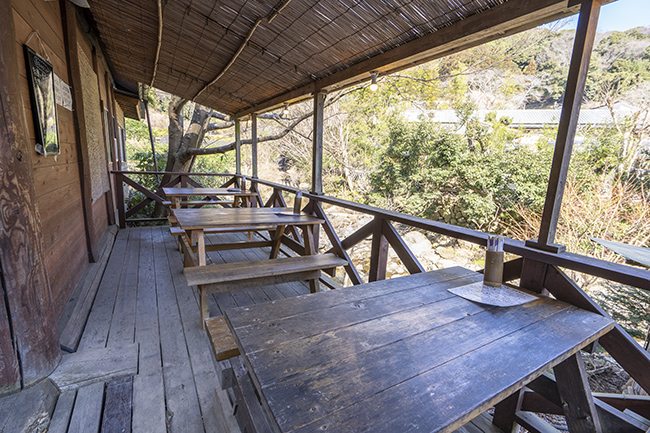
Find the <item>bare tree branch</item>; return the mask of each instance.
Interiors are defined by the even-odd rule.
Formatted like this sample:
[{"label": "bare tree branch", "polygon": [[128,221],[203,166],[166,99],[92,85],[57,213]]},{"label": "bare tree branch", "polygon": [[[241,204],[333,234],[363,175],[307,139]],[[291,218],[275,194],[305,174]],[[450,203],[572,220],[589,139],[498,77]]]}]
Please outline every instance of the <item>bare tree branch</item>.
[{"label": "bare tree branch", "polygon": [[[310,111],[296,118],[278,134],[271,135],[257,138],[258,143],[267,141],[278,140],[284,137],[290,132],[299,124],[313,115],[313,111]],[[219,154],[234,150],[236,146],[236,142],[232,142],[221,146],[202,148],[189,148],[184,151],[191,155],[204,155]],[[325,108],[335,103],[345,95],[362,88],[363,87],[356,87],[335,95],[325,103]],[[282,117],[275,114],[269,115],[263,115],[259,116],[266,119],[272,119],[278,121]],[[241,144],[251,144],[253,139],[246,139],[241,140]],[[212,124],[207,127],[209,128],[216,124]],[[216,129],[216,128],[213,129],[208,129],[208,131]]]},{"label": "bare tree branch", "polygon": [[[193,148],[187,149],[187,152],[193,155],[206,155],[224,153],[234,150],[237,142],[232,142],[225,145],[216,147],[202,148]],[[281,139],[294,129],[301,122],[312,116],[312,112],[307,112],[293,121],[290,125],[286,127],[280,132],[278,134],[266,136],[258,138],[258,142],[262,142]],[[241,140],[241,144],[251,144],[253,139],[245,139]]]},{"label": "bare tree branch", "polygon": [[214,123],[208,124],[205,130],[205,132],[209,132],[217,130],[226,129],[232,127],[236,123],[232,122],[221,122],[219,123]]}]

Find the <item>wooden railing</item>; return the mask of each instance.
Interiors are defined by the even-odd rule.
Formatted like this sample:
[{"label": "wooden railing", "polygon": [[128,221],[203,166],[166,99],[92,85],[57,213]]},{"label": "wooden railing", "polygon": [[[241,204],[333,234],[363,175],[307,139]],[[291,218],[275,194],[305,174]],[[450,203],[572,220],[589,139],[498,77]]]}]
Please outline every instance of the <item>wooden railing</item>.
[{"label": "wooden railing", "polygon": [[[325,221],[323,229],[332,246],[329,251],[348,261],[345,271],[353,284],[360,284],[364,282],[346,251],[366,239],[371,238],[370,266],[368,281],[385,279],[389,245],[393,249],[411,275],[425,270],[392,224],[397,223],[486,246],[488,234],[483,232],[373,207],[325,195],[307,193],[298,189],[260,179],[247,179],[246,187],[257,194],[256,206],[286,206],[284,194],[294,195],[299,192],[309,200],[303,210],[317,216]],[[504,281],[520,280],[521,287],[541,293],[550,293],[558,299],[603,315],[609,315],[572,281],[562,269],[568,269],[650,291],[650,271],[568,252],[553,253],[526,246],[524,241],[506,238],[504,246],[505,251],[519,257],[506,263],[504,270]],[[616,360],[646,391],[650,391],[650,355],[618,324],[610,333],[601,338],[599,342]],[[150,191],[128,178],[129,174],[161,175],[155,172],[114,172],[118,195],[118,204],[121,227],[134,220],[129,218],[152,201],[162,202],[161,192]],[[372,216],[372,220],[344,239],[340,239],[321,204],[327,204]],[[146,199],[125,211],[122,190],[125,184],[145,194]],[[298,233],[290,233],[282,238],[284,246],[299,254],[304,254],[303,244]],[[172,186],[180,183],[201,186],[186,173],[174,173],[175,178],[165,186]],[[241,185],[241,178],[235,175],[191,173],[191,176],[218,176],[230,178],[222,185]],[[264,201],[259,187],[267,187],[271,192]],[[650,413],[650,399],[647,403]]]}]

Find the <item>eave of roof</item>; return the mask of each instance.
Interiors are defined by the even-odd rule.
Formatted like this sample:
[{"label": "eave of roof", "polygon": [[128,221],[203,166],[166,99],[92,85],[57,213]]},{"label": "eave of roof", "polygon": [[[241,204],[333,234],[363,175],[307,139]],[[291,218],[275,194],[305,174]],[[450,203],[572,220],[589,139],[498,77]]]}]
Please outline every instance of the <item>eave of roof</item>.
[{"label": "eave of roof", "polygon": [[[333,90],[368,80],[370,71],[393,72],[522,31],[577,12],[577,2],[573,0],[474,0],[461,2],[445,0],[377,0],[370,2],[324,0],[315,4],[306,0],[285,0],[277,4],[261,1],[191,2],[187,0],[166,3],[163,12],[163,29],[154,87],[192,100],[198,94],[196,102],[237,117],[273,109],[285,103],[303,99],[320,90]],[[122,2],[118,0],[90,0],[91,12],[117,80],[132,87],[138,82],[149,84],[152,78],[158,45],[158,10],[155,2]],[[285,5],[271,24],[262,20],[230,68],[214,83],[201,92],[233,58],[257,21]]]}]

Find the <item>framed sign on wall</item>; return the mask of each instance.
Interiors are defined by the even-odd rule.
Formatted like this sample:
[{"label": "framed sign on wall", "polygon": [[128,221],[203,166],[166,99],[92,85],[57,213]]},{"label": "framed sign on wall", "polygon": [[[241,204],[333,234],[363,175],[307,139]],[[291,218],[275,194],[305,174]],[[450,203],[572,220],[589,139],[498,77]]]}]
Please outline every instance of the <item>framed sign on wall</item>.
[{"label": "framed sign on wall", "polygon": [[53,68],[51,64],[37,54],[30,48],[23,44],[26,64],[27,74],[36,139],[36,152],[42,155],[58,155],[60,151],[57,116],[55,98],[55,89]]}]

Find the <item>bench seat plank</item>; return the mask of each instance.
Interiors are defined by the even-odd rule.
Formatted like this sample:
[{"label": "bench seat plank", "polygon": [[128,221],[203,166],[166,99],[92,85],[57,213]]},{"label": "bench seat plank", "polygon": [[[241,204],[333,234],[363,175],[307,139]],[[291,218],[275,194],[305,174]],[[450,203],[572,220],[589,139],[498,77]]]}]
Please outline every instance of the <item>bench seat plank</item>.
[{"label": "bench seat plank", "polygon": [[321,255],[306,256],[254,261],[242,263],[231,263],[185,268],[184,272],[189,286],[239,281],[243,280],[287,274],[306,271],[318,270],[347,265],[347,261],[332,254],[325,254]]}]

